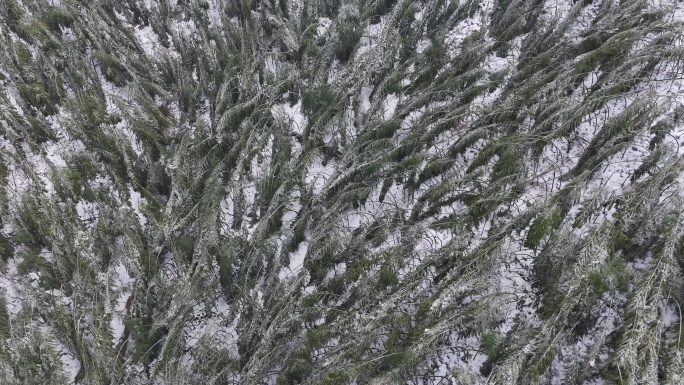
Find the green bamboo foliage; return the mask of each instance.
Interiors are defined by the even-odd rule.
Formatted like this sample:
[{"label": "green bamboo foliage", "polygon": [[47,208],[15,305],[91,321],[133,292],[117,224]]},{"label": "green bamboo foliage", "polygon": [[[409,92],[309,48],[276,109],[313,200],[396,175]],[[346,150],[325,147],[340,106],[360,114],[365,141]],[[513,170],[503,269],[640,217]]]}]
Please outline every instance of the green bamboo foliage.
[{"label": "green bamboo foliage", "polygon": [[0,8],[0,86],[0,381],[4,383],[101,384],[383,384],[680,383],[682,376],[681,280],[682,230],[682,6],[676,2],[552,1],[369,1],[219,0],[95,2],[6,0]]}]

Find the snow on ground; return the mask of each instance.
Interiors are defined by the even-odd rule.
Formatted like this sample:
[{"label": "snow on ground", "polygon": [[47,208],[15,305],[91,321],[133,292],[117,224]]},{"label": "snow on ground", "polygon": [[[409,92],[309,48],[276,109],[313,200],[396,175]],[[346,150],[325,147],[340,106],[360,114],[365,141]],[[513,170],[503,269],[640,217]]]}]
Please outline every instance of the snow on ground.
[{"label": "snow on ground", "polygon": [[258,222],[255,222],[250,216],[250,212],[252,211],[256,198],[257,189],[254,182],[250,182],[243,186],[242,192],[243,192],[245,201],[244,205],[245,211],[243,217],[243,225],[247,231],[247,239],[250,240],[254,232],[258,226]]},{"label": "snow on ground", "polygon": [[484,62],[484,68],[491,73],[495,73],[511,67],[514,63],[514,57],[510,56],[504,58],[498,57],[496,53],[491,53],[493,54],[488,55]]},{"label": "snow on ground", "polygon": [[[12,194],[8,194],[8,198],[14,198],[15,202],[19,202],[22,195],[28,190],[31,185],[31,180],[29,176],[24,172],[23,168],[19,167],[16,163],[9,163],[8,166],[9,175],[8,173],[8,181],[7,190]],[[15,206],[11,205],[10,208],[11,209]]]},{"label": "snow on ground", "polygon": [[136,135],[128,124],[126,120],[122,120],[116,124],[115,129],[116,132],[123,135],[127,139],[131,146],[131,147],[137,156],[141,156],[143,152],[142,144],[141,144]]},{"label": "snow on ground", "polygon": [[462,137],[464,132],[461,130],[455,128],[450,130],[446,130],[442,132],[436,137],[431,145],[425,150],[424,154],[430,155],[430,159],[435,159],[435,157],[440,157],[447,156],[448,151],[450,147],[459,141]]},{"label": "snow on ground", "polygon": [[233,194],[232,189],[229,194],[222,200],[220,204],[221,210],[221,224],[220,234],[225,235],[229,233],[232,227],[234,219],[234,207]]},{"label": "snow on ground", "polygon": [[223,25],[222,16],[221,18],[222,9],[220,0],[207,0],[209,7],[207,11],[207,15],[210,27],[221,28]]},{"label": "snow on ground", "polygon": [[197,27],[193,19],[184,20],[180,20],[172,19],[169,23],[170,29],[179,35],[184,36],[193,40],[200,40],[200,35]]},{"label": "snow on ground", "polygon": [[576,1],[564,0],[546,0],[543,5],[542,16],[550,23],[556,23],[560,21],[564,20],[569,16],[571,11],[573,7],[573,3],[576,3]]},{"label": "snow on ground", "polygon": [[19,96],[18,92],[15,87],[10,84],[6,80],[6,83],[2,86],[5,90],[5,94],[7,97],[13,109],[21,116],[25,116],[24,112],[20,105],[18,104],[17,99]]},{"label": "snow on ground", "polygon": [[130,24],[124,15],[115,11],[115,15],[120,23],[133,32],[144,53],[149,57],[153,57],[163,52],[168,54],[175,59],[180,59],[180,54],[172,47],[167,49],[161,44],[161,40],[158,34],[154,31],[152,27],[143,25],[137,26]]},{"label": "snow on ground", "polygon": [[419,122],[420,119],[427,109],[426,107],[419,108],[421,109],[411,111],[404,119],[400,124],[400,128],[395,134],[393,138],[392,138],[396,146],[399,146],[405,137],[409,135],[411,130],[415,123]]},{"label": "snow on ground", "polygon": [[144,228],[147,223],[147,219],[141,210],[141,206],[146,205],[146,199],[142,197],[140,193],[134,190],[132,186],[129,183],[128,187],[130,196],[130,206],[134,211],[139,221],[140,226]]},{"label": "snow on ground", "polygon": [[373,90],[373,88],[369,86],[365,86],[361,88],[360,98],[361,96],[361,111],[364,113],[368,112],[371,106],[371,104],[370,97]]},{"label": "snow on ground", "polygon": [[[680,78],[671,78],[672,74],[681,72],[682,65],[679,63],[666,62],[661,64],[655,71],[655,89],[653,87],[651,96],[653,101],[661,106],[669,106],[668,115],[676,115],[675,110],[684,105],[684,79]],[[679,122],[669,134],[664,138],[663,142],[671,148],[677,156],[684,156],[684,123]],[[684,48],[684,39],[680,39],[674,45],[679,49]]]},{"label": "snow on ground", "polygon": [[631,178],[634,174],[634,172],[643,162],[650,153],[648,148],[651,137],[648,132],[643,132],[636,137],[628,147],[614,155],[603,164],[598,174],[587,186],[587,194],[595,190],[602,189],[612,195],[621,195],[625,187],[631,185]]},{"label": "snow on ground", "polygon": [[382,32],[383,32],[385,24],[385,17],[381,17],[378,23],[368,24],[364,30],[358,46],[357,45],[356,57],[359,57],[369,52],[373,52],[376,47],[379,47],[378,43],[381,41]]},{"label": "snow on ground", "polygon": [[25,159],[30,166],[27,167],[31,176],[35,178],[36,177],[41,181],[46,194],[51,196],[57,194],[50,176],[51,168],[46,161],[43,156],[39,155],[33,153],[30,147],[27,143],[23,143],[23,150],[25,154]]},{"label": "snow on ground", "polygon": [[309,241],[305,240],[299,244],[298,249],[293,252],[289,254],[289,266],[281,269],[279,273],[279,279],[284,280],[292,277],[296,275],[303,269],[303,265],[305,257],[307,253],[309,245]]},{"label": "snow on ground", "polygon": [[536,295],[531,285],[532,279],[531,275],[534,259],[534,251],[522,246],[526,233],[522,234],[514,234],[507,240],[501,254],[507,259],[500,263],[495,276],[495,284],[502,298],[502,303],[507,305],[504,323],[499,326],[499,331],[504,335],[510,332],[518,316],[530,323],[538,323],[538,319],[535,305]]},{"label": "snow on ground", "polygon": [[99,211],[98,207],[96,203],[86,201],[82,199],[77,202],[76,207],[77,213],[80,219],[85,223],[89,224],[89,227],[94,227],[99,217]]},{"label": "snow on ground", "polygon": [[276,104],[271,107],[271,111],[274,117],[281,120],[290,126],[294,133],[300,135],[302,134],[307,124],[307,119],[303,113],[301,99],[296,104],[292,105],[288,103]]},{"label": "snow on ground", "polygon": [[6,302],[8,311],[10,315],[17,315],[22,308],[23,300],[19,293],[18,287],[17,270],[17,262],[13,259],[9,259],[7,262],[5,271],[0,271],[0,288],[2,288],[4,292],[4,298]]},{"label": "snow on ground", "polygon": [[[346,134],[346,141],[354,141],[358,136],[358,128],[355,121],[356,113],[352,99],[354,99],[351,96],[349,103],[345,111],[342,125]],[[335,140],[339,143],[346,142],[342,140],[341,129],[336,132],[326,132],[324,142],[329,145],[333,138],[333,134]],[[362,93],[360,107],[363,108],[366,101],[363,100],[364,96]],[[372,102],[368,99],[366,107],[370,108]]]},{"label": "snow on ground", "polygon": [[528,167],[529,172],[528,179],[529,186],[521,196],[510,205],[517,213],[521,213],[525,210],[535,207],[543,207],[544,203],[554,194],[561,189],[561,183],[560,178],[561,174],[553,165],[548,167],[549,161],[545,160],[543,162],[546,167],[542,170]]},{"label": "snow on ground", "polygon": [[477,373],[488,358],[485,353],[480,351],[480,338],[474,336],[460,337],[456,332],[452,332],[449,336],[449,346],[458,347],[453,349],[445,348],[444,353],[440,354],[438,361],[439,366],[433,374],[438,377],[449,378],[453,376],[452,372],[455,367],[459,367],[466,370],[471,373]]},{"label": "snow on ground", "polygon": [[473,17],[462,20],[446,34],[445,42],[444,42],[447,49],[447,55],[450,60],[454,60],[459,54],[461,50],[461,45],[467,37],[479,31],[483,28],[485,22],[483,19],[483,13],[480,9]]},{"label": "snow on ground", "polygon": [[586,76],[584,81],[583,82],[583,94],[588,94],[589,90],[595,85],[597,84],[602,74],[602,72],[597,70],[591,70]]},{"label": "snow on ground", "polygon": [[163,47],[159,38],[159,37],[152,28],[153,27],[149,26],[139,26],[133,29],[135,36],[146,55],[150,57],[154,57],[158,47]]},{"label": "snow on ground", "polygon": [[212,347],[214,349],[225,349],[229,355],[231,359],[239,358],[237,345],[238,335],[236,329],[240,318],[239,314],[228,323],[230,311],[230,307],[223,297],[219,297],[211,308],[204,303],[198,303],[193,308],[193,316],[183,329],[186,336],[185,343],[186,347],[191,348],[195,347],[201,344]]},{"label": "snow on ground", "polygon": [[564,38],[570,43],[580,43],[582,33],[590,27],[592,22],[596,17],[602,5],[602,1],[594,1],[582,8],[578,16],[574,20],[565,34]]},{"label": "snow on ground", "polygon": [[60,107],[60,112],[58,115],[45,118],[50,124],[51,128],[58,140],[56,143],[52,141],[45,143],[46,155],[49,161],[56,167],[66,167],[66,163],[64,159],[75,153],[85,152],[86,150],[85,144],[80,140],[71,138],[67,131],[63,127],[59,118],[66,118],[67,116],[66,112]]},{"label": "snow on ground", "polygon": [[202,125],[212,133],[213,133],[213,129],[214,125],[213,124],[211,114],[212,108],[211,110],[210,101],[206,98],[201,98],[200,107],[198,108],[197,115],[196,125],[191,127],[191,131],[193,134],[196,129],[196,126]]},{"label": "snow on ground", "polygon": [[623,112],[630,104],[634,98],[620,98],[607,101],[601,109],[589,113],[584,117],[579,125],[575,130],[575,137],[567,145],[568,139],[562,138],[565,144],[556,143],[562,148],[569,148],[566,153],[559,162],[561,166],[560,171],[565,174],[573,169],[588,146],[597,134],[610,118],[614,117]]},{"label": "snow on ground", "polygon": [[313,160],[307,169],[307,173],[305,179],[307,186],[310,186],[315,194],[320,194],[323,190],[324,186],[336,170],[336,164],[333,160],[328,161],[326,165],[323,165],[323,158],[319,155],[315,155]]},{"label": "snow on ground", "polygon": [[277,59],[277,53],[273,53],[275,54],[267,54],[264,60],[264,68],[270,73],[274,75],[278,75],[278,70],[280,67],[280,63]]},{"label": "snow on ground", "polygon": [[386,97],[383,103],[383,109],[382,113],[385,120],[389,120],[394,114],[396,110],[397,106],[399,102],[399,97],[395,94],[390,94],[386,96]]},{"label": "snow on ground", "polygon": [[[251,208],[254,204],[257,190],[255,185],[252,181],[244,186],[243,185],[243,190],[245,201],[245,206],[247,209]],[[244,219],[246,220],[249,218],[245,217]]]},{"label": "snow on ground", "polygon": [[136,155],[140,156],[143,150],[142,146],[136,135],[125,118],[124,112],[122,106],[129,102],[131,93],[129,86],[121,87],[116,86],[105,78],[98,66],[96,71],[104,92],[106,101],[106,112],[109,114],[124,115],[124,116],[118,116],[123,119],[115,125],[114,130],[117,134],[123,135],[129,142]]},{"label": "snow on ground", "polygon": [[423,257],[429,255],[447,245],[454,235],[450,230],[438,230],[430,228],[425,228],[420,238],[416,243],[414,249],[416,253],[419,257]]},{"label": "snow on ground", "polygon": [[621,318],[615,309],[621,308],[625,305],[626,299],[622,294],[612,295],[606,294],[592,312],[598,313],[598,318],[591,331],[580,337],[576,343],[562,346],[559,353],[554,359],[551,365],[551,370],[553,374],[553,385],[560,385],[564,383],[567,376],[567,369],[572,369],[572,365],[588,362],[590,367],[595,367],[597,364],[597,360],[602,361],[606,358],[599,349],[604,343],[606,337],[617,329],[621,322]]},{"label": "snow on ground", "polygon": [[[622,194],[623,190],[631,184],[631,176],[649,154],[648,144],[650,140],[650,133],[643,132],[638,134],[629,146],[613,155],[596,170],[592,178],[583,190],[579,199],[568,214],[568,218],[574,218],[582,207],[588,204],[595,199],[607,199],[611,196]],[[606,102],[603,108],[588,114],[579,125],[575,132],[577,136],[575,140],[560,145],[561,149],[566,148],[567,152],[555,161],[562,176],[574,168],[588,145],[603,126],[629,108],[634,98],[628,97],[619,99],[613,99]],[[607,210],[596,211],[599,215],[595,221],[611,220],[614,207]],[[566,186],[570,181],[559,182],[559,188]],[[576,229],[580,234],[588,228]]]},{"label": "snow on ground", "polygon": [[331,65],[328,73],[327,84],[333,84],[340,79],[341,75],[342,67],[338,59],[334,59]]},{"label": "snow on ground", "polygon": [[99,175],[91,181],[89,183],[90,188],[94,190],[99,189],[103,189],[109,192],[111,197],[117,205],[121,205],[122,203],[121,197],[119,191],[115,187],[114,183],[109,175],[104,175],[106,176]]},{"label": "snow on ground", "polygon": [[672,14],[672,20],[680,21],[684,20],[684,3],[680,1],[678,1],[675,6],[674,11]]},{"label": "snow on ground", "polygon": [[426,38],[423,38],[417,43],[416,48],[416,53],[419,55],[423,53],[429,46],[430,48],[431,43],[430,39]]},{"label": "snow on ground", "polygon": [[[444,247],[447,246],[454,236],[453,232],[449,230],[438,230],[430,228],[423,228],[420,237],[414,246],[414,252],[412,253],[403,261],[402,266],[397,273],[398,278],[402,279],[409,274],[413,272],[422,265],[426,257],[434,254]],[[395,236],[392,240],[398,240]]]},{"label": "snow on ground", "polygon": [[274,135],[268,135],[268,138],[259,153],[258,157],[254,157],[252,161],[256,160],[257,166],[251,169],[253,175],[256,180],[260,179],[270,173],[271,167]]},{"label": "snow on ground", "polygon": [[317,36],[320,37],[327,33],[329,29],[332,24],[332,20],[328,18],[324,17],[320,17],[319,20],[317,27]]},{"label": "snow on ground", "polygon": [[126,316],[126,304],[132,294],[132,286],[134,281],[129,274],[125,266],[121,261],[114,266],[114,271],[109,274],[114,274],[112,290],[117,299],[114,306],[112,318],[110,325],[113,337],[112,346],[116,346],[119,342],[124,332],[124,324],[123,322]]},{"label": "snow on ground", "polygon": [[[73,382],[81,368],[81,363],[76,357],[66,346],[59,342],[60,341],[55,340],[54,342],[56,350],[58,353],[63,365],[62,368],[70,382]],[[46,336],[53,335],[55,334],[54,333],[45,333]]]},{"label": "snow on ground", "polygon": [[473,230],[473,236],[470,243],[466,249],[468,253],[472,252],[484,242],[488,237],[493,223],[489,220],[482,220]]},{"label": "snow on ground", "polygon": [[[517,66],[522,43],[528,34],[515,37],[511,42],[511,47],[504,58],[500,57],[496,53],[492,53],[487,56],[480,67],[487,71],[490,74],[495,74],[503,71],[509,69],[502,81],[502,84],[505,84],[514,72],[513,69]],[[494,105],[501,95],[503,91],[503,87],[498,87],[492,92],[485,92],[475,98],[472,104],[473,108],[490,107]],[[477,85],[484,85],[484,83],[490,81],[486,78],[478,80]]]},{"label": "snow on ground", "polygon": [[283,213],[282,223],[284,228],[292,228],[294,221],[299,213],[302,207],[300,200],[301,194],[299,190],[293,190],[291,194],[287,205]]},{"label": "snow on ground", "polygon": [[62,34],[62,39],[67,42],[72,42],[77,41],[77,37],[74,33],[73,29],[67,27],[61,26],[60,27]]}]

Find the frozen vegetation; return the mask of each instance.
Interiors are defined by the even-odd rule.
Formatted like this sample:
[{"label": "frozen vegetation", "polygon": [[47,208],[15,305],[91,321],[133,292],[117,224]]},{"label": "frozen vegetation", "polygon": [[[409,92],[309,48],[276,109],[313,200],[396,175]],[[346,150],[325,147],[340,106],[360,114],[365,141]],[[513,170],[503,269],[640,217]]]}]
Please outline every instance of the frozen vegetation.
[{"label": "frozen vegetation", "polygon": [[309,385],[604,384],[684,384],[684,41],[684,2],[671,0],[1,0],[0,5],[0,384]]}]

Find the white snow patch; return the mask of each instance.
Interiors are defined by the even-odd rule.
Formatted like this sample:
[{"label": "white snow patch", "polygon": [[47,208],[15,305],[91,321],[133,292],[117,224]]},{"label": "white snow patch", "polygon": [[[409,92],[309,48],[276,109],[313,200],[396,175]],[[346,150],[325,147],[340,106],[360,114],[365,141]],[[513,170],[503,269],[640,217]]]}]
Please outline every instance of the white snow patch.
[{"label": "white snow patch", "polygon": [[394,142],[396,146],[400,146],[402,142],[408,134],[410,134],[411,129],[415,123],[419,122],[420,119],[425,112],[427,107],[423,107],[418,110],[411,111],[403,120],[400,125],[400,129],[398,130],[393,138],[393,142]]},{"label": "white snow patch", "polygon": [[72,28],[60,26],[60,29],[62,33],[62,37],[63,41],[68,42],[73,42],[77,40],[77,38]]},{"label": "white snow patch", "polygon": [[66,167],[67,165],[63,158],[58,154],[59,149],[57,145],[50,143],[52,144],[46,144],[46,157],[54,167]]},{"label": "white snow patch", "polygon": [[142,197],[140,193],[134,190],[130,184],[128,185],[130,197],[130,204],[135,213],[138,218],[140,226],[144,228],[147,222],[147,218],[144,215],[141,210],[141,205],[146,205],[146,199]]},{"label": "white snow patch", "polygon": [[117,345],[122,337],[125,329],[123,322],[126,315],[126,304],[131,294],[133,280],[130,276],[125,266],[120,262],[114,266],[114,284],[112,289],[117,297],[110,325],[112,331],[113,341],[113,346]]},{"label": "white snow patch", "polygon": [[361,88],[361,109],[363,113],[367,113],[371,106],[371,104],[370,97],[373,90],[373,87],[367,86],[365,86]]},{"label": "white snow patch", "polygon": [[79,217],[82,221],[91,225],[92,226],[96,223],[99,216],[99,212],[98,207],[96,203],[88,202],[82,199],[76,204],[76,209]]},{"label": "white snow patch", "polygon": [[370,24],[363,30],[362,36],[359,42],[355,56],[358,57],[365,54],[369,52],[374,52],[378,46],[385,23],[385,18],[381,17],[380,21],[374,24]]},{"label": "white snow patch", "polygon": [[394,114],[396,110],[399,100],[398,96],[395,94],[388,94],[383,104],[383,118],[386,120],[390,119]]},{"label": "white snow patch", "polygon": [[293,223],[302,207],[300,200],[300,195],[301,195],[299,190],[295,190],[290,194],[290,199],[284,211],[282,221],[284,228],[292,228]]},{"label": "white snow patch", "polygon": [[42,183],[45,189],[45,193],[48,195],[55,195],[56,191],[50,177],[51,168],[46,161],[45,158],[32,152],[28,144],[24,143],[23,147],[26,157],[27,163],[26,165],[29,169],[29,173],[34,177],[38,177]]},{"label": "white snow patch", "polygon": [[[397,273],[398,279],[402,279],[407,275],[414,271],[421,266],[426,257],[442,248],[448,244],[454,236],[452,232],[447,230],[437,230],[430,228],[424,228],[420,237],[414,247],[414,253],[409,255],[402,267]],[[394,236],[393,241],[398,239]]]},{"label": "white snow patch", "polygon": [[514,62],[514,58],[510,56],[503,58],[499,57],[494,53],[488,56],[485,60],[484,65],[485,68],[492,73],[499,72],[507,68]]},{"label": "white snow patch", "polygon": [[570,42],[575,43],[580,43],[582,33],[589,28],[599,12],[602,2],[598,1],[593,1],[592,3],[582,8],[580,12],[565,34],[565,39]]},{"label": "white snow patch", "polygon": [[24,171],[24,170],[14,163],[8,165],[9,174],[8,175],[8,189],[17,200],[27,191],[31,184],[31,181],[28,175]]},{"label": "white snow patch", "polygon": [[[74,380],[81,368],[81,364],[74,354],[71,353],[66,346],[65,346],[60,342],[54,339],[54,343],[62,362],[62,367],[70,381],[74,382]],[[46,335],[54,335],[54,333],[50,333]]]},{"label": "white snow patch", "polygon": [[292,106],[288,103],[273,105],[271,109],[272,114],[275,118],[283,120],[287,124],[289,124],[294,133],[300,135],[302,134],[307,123],[307,119],[302,112],[302,104],[300,99],[296,104]]},{"label": "white snow patch", "polygon": [[[457,332],[453,330],[448,337],[448,347],[446,346],[441,348],[438,357],[434,362],[436,366],[433,370],[432,375],[436,378],[451,379],[454,375],[455,368],[459,368],[463,370],[467,373],[478,373],[481,367],[487,359],[487,355],[480,351],[480,339],[476,336],[459,336]],[[432,333],[428,328],[426,334]],[[430,384],[437,384],[437,382],[430,382]],[[453,349],[448,348],[453,346]]]},{"label": "white snow patch", "polygon": [[672,14],[672,20],[680,21],[684,20],[684,3],[680,1],[678,1],[675,9],[673,13]]},{"label": "white snow patch", "polygon": [[[352,231],[356,229],[365,224],[370,223],[374,219],[373,212],[375,210],[370,210],[365,207],[361,207],[359,208],[345,211],[342,220],[346,229]],[[368,204],[369,202],[365,203]]]},{"label": "white snow patch", "polygon": [[201,38],[197,27],[192,19],[186,20],[172,20],[170,23],[170,28],[180,35],[184,35],[186,37],[191,39],[195,39],[199,40]]},{"label": "white snow patch", "polygon": [[453,232],[446,230],[437,230],[430,228],[426,228],[421,237],[416,244],[414,250],[420,255],[424,256],[429,254],[429,252],[438,250],[445,246],[453,237]]},{"label": "white snow patch", "polygon": [[332,20],[328,18],[324,17],[320,17],[318,21],[317,30],[317,36],[320,37],[327,33],[329,29],[332,24]]},{"label": "white snow patch", "polygon": [[467,18],[458,23],[453,29],[446,34],[445,43],[448,57],[452,60],[457,57],[461,50],[461,46],[464,40],[469,36],[478,31],[482,28],[483,24],[482,16],[480,12],[478,12],[471,18]]},{"label": "white snow patch", "polygon": [[233,194],[231,189],[231,191],[220,204],[221,210],[221,224],[222,222],[221,231],[221,235],[226,235],[230,230],[233,224],[234,220],[234,207]]},{"label": "white snow patch", "polygon": [[254,183],[252,181],[243,187],[243,192],[245,200],[245,211],[243,217],[243,222],[246,226],[247,232],[247,239],[249,240],[257,226],[256,227],[257,223],[253,223],[252,219],[249,215],[253,208],[256,197],[256,193],[257,191]]},{"label": "white snow patch", "polygon": [[568,16],[573,6],[570,1],[564,0],[548,0],[544,2],[543,7],[542,16],[549,22],[553,22],[557,23],[562,20],[565,20]]},{"label": "white snow patch", "polygon": [[275,55],[268,55],[265,59],[265,69],[269,72],[275,75],[276,74],[278,73],[279,63],[276,59]]},{"label": "white snow patch", "polygon": [[422,54],[431,44],[431,43],[430,39],[426,38],[424,38],[420,40],[416,46],[416,53],[418,54]]},{"label": "white snow patch", "polygon": [[323,165],[323,158],[319,155],[315,155],[314,159],[308,168],[305,180],[307,185],[313,188],[313,192],[316,194],[320,194],[322,192],[323,188],[332,175],[335,170],[335,162],[331,160],[325,165]]},{"label": "white snow patch", "polygon": [[17,270],[17,262],[13,259],[8,259],[6,271],[0,273],[0,286],[4,291],[4,297],[6,301],[8,311],[10,315],[17,315],[22,308],[23,300],[19,293],[18,286],[19,280],[16,278],[18,273]]},{"label": "white snow patch", "polygon": [[334,59],[333,62],[330,67],[328,75],[327,82],[328,84],[332,84],[337,81],[340,77],[341,68],[342,68],[338,59]]},{"label": "white snow patch", "polygon": [[127,139],[131,145],[131,147],[137,156],[141,156],[143,152],[143,148],[136,135],[124,119],[115,125],[116,132],[122,133]]},{"label": "white snow patch", "polygon": [[109,192],[111,197],[117,205],[122,205],[122,200],[119,192],[114,186],[114,184],[110,176],[106,175],[106,176],[99,175],[91,181],[89,181],[89,186],[94,190],[99,189],[103,189]]},{"label": "white snow patch", "polygon": [[219,6],[221,2],[220,0],[208,0],[207,2],[209,6],[207,13],[209,25],[213,27],[222,27],[223,25],[221,14],[221,10]]},{"label": "white snow patch", "polygon": [[140,45],[147,56],[153,57],[158,47],[162,47],[159,37],[152,28],[153,27],[149,26],[139,26],[136,28],[134,28],[134,33]]},{"label": "white snow patch", "polygon": [[504,335],[510,332],[516,319],[520,317],[530,323],[534,323],[539,322],[535,307],[536,297],[531,284],[532,280],[532,269],[534,257],[534,251],[522,246],[524,239],[523,234],[518,233],[512,235],[505,245],[506,251],[501,255],[505,255],[508,259],[500,263],[496,274],[497,286],[500,293],[504,298],[502,302],[509,305],[506,311],[505,320],[503,324],[499,326],[499,331]]},{"label": "white snow patch", "polygon": [[308,251],[309,243],[306,239],[299,244],[297,250],[289,254],[289,266],[281,269],[279,273],[279,279],[284,280],[290,278],[294,276],[302,270],[305,257]]},{"label": "white snow patch", "polygon": [[[13,109],[21,116],[25,116],[23,109],[21,107],[17,101],[18,98],[20,100],[18,90],[10,84],[8,80],[5,80],[4,89],[10,104]],[[9,75],[5,73],[5,77],[9,80]],[[1,105],[0,107],[3,107],[3,109],[7,106]]]},{"label": "white snow patch", "polygon": [[236,359],[238,355],[237,343],[238,339],[237,327],[240,318],[239,314],[230,321],[228,316],[230,308],[224,299],[219,297],[214,306],[209,309],[201,303],[196,305],[193,310],[193,318],[184,329],[184,333],[186,337],[185,343],[187,347],[193,348],[199,345],[204,345],[226,350],[231,359]]}]

